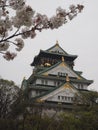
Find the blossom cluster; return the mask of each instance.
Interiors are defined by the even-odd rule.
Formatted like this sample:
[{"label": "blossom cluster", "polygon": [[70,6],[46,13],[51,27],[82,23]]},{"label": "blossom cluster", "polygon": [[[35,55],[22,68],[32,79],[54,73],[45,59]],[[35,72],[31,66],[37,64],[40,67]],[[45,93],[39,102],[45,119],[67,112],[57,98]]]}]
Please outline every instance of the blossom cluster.
[{"label": "blossom cluster", "polygon": [[21,38],[17,38],[14,40],[18,43],[16,43],[17,48],[16,49],[17,51],[21,51],[24,46],[24,42]]},{"label": "blossom cluster", "polygon": [[30,27],[31,26],[33,22],[32,23],[32,18],[35,12],[30,6],[23,6],[25,7],[16,11],[16,16],[12,18],[12,20],[14,27],[18,28],[22,26],[25,26]]},{"label": "blossom cluster", "polygon": [[[74,18],[77,14],[81,12],[84,6],[82,5],[76,5],[78,6],[72,5],[70,6],[68,11],[59,7],[56,10],[56,14],[53,16],[49,18],[44,14],[36,13],[35,12],[32,8],[31,6],[27,5],[26,4],[25,0],[0,0],[0,52],[6,60],[13,60],[16,55],[16,53],[11,53],[9,50],[10,45],[12,45],[12,44],[16,46],[16,51],[21,51],[24,46],[24,42],[23,39],[32,38],[36,37],[37,31],[41,31],[44,29],[57,29],[61,26]],[[12,10],[15,13],[11,13]],[[18,38],[15,38],[16,37]]]},{"label": "blossom cluster", "polygon": [[9,0],[9,4],[13,9],[17,10],[23,8],[25,4],[25,1],[23,0]]},{"label": "blossom cluster", "polygon": [[0,46],[0,51],[6,51],[9,47],[9,43],[5,42],[3,43],[1,43]]},{"label": "blossom cluster", "polygon": [[12,53],[8,51],[6,51],[6,52],[3,56],[5,59],[9,61],[14,59],[17,55],[16,53]]}]

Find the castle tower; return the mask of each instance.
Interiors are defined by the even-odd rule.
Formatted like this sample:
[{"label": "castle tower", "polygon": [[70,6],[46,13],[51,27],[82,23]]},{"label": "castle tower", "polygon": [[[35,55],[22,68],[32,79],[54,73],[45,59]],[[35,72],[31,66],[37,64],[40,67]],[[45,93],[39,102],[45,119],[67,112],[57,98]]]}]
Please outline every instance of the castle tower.
[{"label": "castle tower", "polygon": [[65,51],[60,46],[58,42],[56,42],[56,44],[50,48],[46,50],[40,50],[39,54],[36,56],[35,56],[33,61],[31,64],[32,67],[33,65],[33,71],[32,75],[28,78],[26,86],[28,95],[31,100],[38,102],[44,102],[49,104],[53,104],[55,105],[61,103],[65,105],[66,104],[72,104],[75,94],[80,92],[81,91],[87,91],[88,87],[88,86],[94,81],[85,79],[82,75],[82,73],[83,72],[74,70],[74,61],[77,57],[77,55],[73,55],[69,54]]}]

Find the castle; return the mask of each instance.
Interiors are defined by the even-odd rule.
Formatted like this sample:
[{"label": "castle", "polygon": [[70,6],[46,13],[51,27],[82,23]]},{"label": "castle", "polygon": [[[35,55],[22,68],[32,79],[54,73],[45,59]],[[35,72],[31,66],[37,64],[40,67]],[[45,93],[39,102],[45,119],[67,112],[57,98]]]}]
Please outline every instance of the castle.
[{"label": "castle", "polygon": [[36,56],[35,56],[33,61],[31,64],[31,65],[33,68],[33,72],[31,76],[26,80],[25,78],[22,83],[22,88],[27,91],[26,92],[30,101],[44,104],[45,106],[56,107],[60,106],[61,103],[63,107],[66,108],[70,109],[72,105],[76,94],[80,93],[83,91],[88,91],[88,86],[93,82],[92,80],[88,80],[82,76],[82,73],[83,72],[74,70],[74,61],[77,57],[77,55],[73,55],[69,54],[65,51],[60,46],[58,42],[56,42],[56,44],[50,48],[46,50],[40,50],[39,54]]}]

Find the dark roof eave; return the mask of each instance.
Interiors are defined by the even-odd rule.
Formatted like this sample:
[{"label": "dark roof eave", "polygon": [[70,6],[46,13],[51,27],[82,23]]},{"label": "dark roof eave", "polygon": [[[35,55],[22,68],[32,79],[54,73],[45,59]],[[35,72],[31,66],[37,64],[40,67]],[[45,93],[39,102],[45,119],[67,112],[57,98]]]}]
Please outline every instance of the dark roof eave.
[{"label": "dark roof eave", "polygon": [[[40,74],[36,75],[38,74],[34,75],[35,78],[41,77],[42,78],[48,78],[56,80],[60,80],[64,81],[65,80],[65,76],[64,79],[62,76],[61,78],[59,77],[51,76],[47,75],[49,76],[39,75]],[[77,79],[70,78],[71,83],[72,82],[83,83],[87,83],[89,85],[93,83],[95,81],[91,80],[83,79],[84,80],[79,79],[81,80]]]},{"label": "dark roof eave", "polygon": [[66,55],[62,54],[56,53],[44,51],[45,50],[40,50],[40,53],[45,53],[54,55],[58,55],[62,56],[69,57],[77,58],[79,56],[75,55],[65,54]]},{"label": "dark roof eave", "polygon": [[44,54],[49,55],[50,55],[54,56],[52,55],[56,56],[57,55],[61,57],[64,56],[66,58],[72,58],[70,59],[75,60],[78,56],[77,55],[73,55],[67,54],[68,55],[54,53],[49,52],[41,50],[40,51],[39,53],[36,57],[35,55],[33,62],[29,65],[34,66],[35,65],[35,61],[39,58],[38,57]]},{"label": "dark roof eave", "polygon": [[93,83],[95,81],[91,80],[84,79],[84,80],[75,79],[71,79],[72,82],[74,82],[74,81],[78,83],[79,82],[83,82],[88,84],[89,85]]}]

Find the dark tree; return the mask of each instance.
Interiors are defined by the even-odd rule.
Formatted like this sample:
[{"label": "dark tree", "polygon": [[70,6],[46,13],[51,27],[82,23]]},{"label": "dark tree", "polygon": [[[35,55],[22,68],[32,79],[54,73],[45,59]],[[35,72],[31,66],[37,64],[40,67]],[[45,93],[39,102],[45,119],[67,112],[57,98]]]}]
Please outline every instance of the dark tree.
[{"label": "dark tree", "polygon": [[12,108],[11,110],[12,103],[13,104],[16,100],[18,95],[19,89],[14,83],[13,81],[3,80],[5,79],[0,79],[0,118],[8,118],[10,116]]}]

